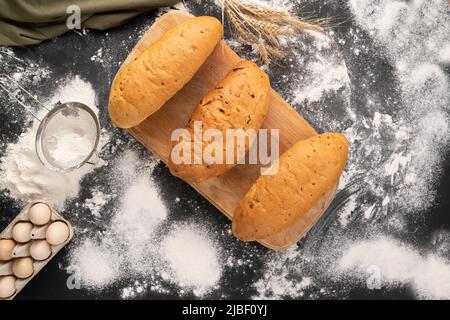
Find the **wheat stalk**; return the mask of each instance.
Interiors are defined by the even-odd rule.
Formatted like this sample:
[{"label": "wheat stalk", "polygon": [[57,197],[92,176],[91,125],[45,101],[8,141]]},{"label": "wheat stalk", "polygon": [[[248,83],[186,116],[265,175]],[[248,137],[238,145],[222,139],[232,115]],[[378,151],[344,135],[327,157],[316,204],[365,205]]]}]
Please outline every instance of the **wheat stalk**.
[{"label": "wheat stalk", "polygon": [[222,6],[223,16],[226,14],[231,26],[243,40],[252,43],[257,43],[261,60],[265,65],[269,65],[273,60],[276,60],[284,56],[284,52],[279,49],[279,36],[292,36],[295,30],[311,30],[323,32],[322,24],[327,20],[317,20],[311,21],[303,20],[293,16],[287,11],[272,9],[239,0],[219,0]]}]

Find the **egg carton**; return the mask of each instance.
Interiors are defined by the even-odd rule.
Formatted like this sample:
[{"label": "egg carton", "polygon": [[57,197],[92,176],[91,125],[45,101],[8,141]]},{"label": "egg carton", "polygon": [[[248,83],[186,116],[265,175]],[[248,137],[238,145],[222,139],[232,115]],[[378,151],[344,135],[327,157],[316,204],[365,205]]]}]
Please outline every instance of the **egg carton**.
[{"label": "egg carton", "polygon": [[[13,229],[16,224],[22,222],[31,222],[29,213],[32,206],[39,203],[44,203],[50,208],[51,212],[50,221],[43,225],[37,225],[33,224],[30,235],[30,240],[23,243],[16,242],[11,254],[11,260],[7,261],[0,261],[0,281],[3,277],[14,277],[15,283],[15,292],[11,296],[4,298],[0,298],[0,300],[12,300],[34,277],[38,273],[44,268],[47,264],[73,237],[73,229],[70,223],[59,214],[50,204],[45,201],[37,201],[28,204],[17,216],[0,234],[0,240],[13,240]],[[50,245],[51,253],[46,259],[38,261],[31,257],[30,248],[34,241],[46,240],[46,233],[49,226],[56,221],[60,221],[66,224],[69,230],[69,235],[65,241],[57,245]],[[16,260],[26,258],[32,259],[33,273],[28,277],[23,279],[16,276],[13,271],[13,265]],[[8,278],[10,282],[13,278]]]}]

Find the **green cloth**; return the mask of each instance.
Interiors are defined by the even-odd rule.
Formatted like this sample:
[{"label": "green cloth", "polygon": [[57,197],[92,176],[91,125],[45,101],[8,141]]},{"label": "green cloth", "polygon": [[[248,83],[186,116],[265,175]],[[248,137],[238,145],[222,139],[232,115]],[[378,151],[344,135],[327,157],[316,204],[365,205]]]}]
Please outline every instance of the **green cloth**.
[{"label": "green cloth", "polygon": [[120,25],[132,18],[149,10],[157,8],[171,6],[181,0],[0,0],[0,45],[5,45],[12,46],[36,44],[69,31],[66,23],[69,16],[66,9],[71,5],[75,5],[79,6],[81,15],[81,27],[103,30]]}]

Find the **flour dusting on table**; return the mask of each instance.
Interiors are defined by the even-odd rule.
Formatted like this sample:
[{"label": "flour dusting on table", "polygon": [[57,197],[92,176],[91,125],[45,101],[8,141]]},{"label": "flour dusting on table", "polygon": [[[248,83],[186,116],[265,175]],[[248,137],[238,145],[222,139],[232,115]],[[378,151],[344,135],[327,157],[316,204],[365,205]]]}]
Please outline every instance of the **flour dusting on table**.
[{"label": "flour dusting on table", "polygon": [[102,208],[107,204],[112,197],[111,195],[105,194],[101,191],[97,189],[93,189],[95,190],[92,190],[92,197],[85,200],[84,207],[88,209],[91,213],[92,215],[96,217],[100,217]]},{"label": "flour dusting on table", "polygon": [[[118,203],[118,209],[113,211],[109,222],[101,226],[98,232],[87,231],[85,235],[81,229],[76,244],[71,251],[68,263],[71,269],[79,270],[82,287],[97,290],[102,290],[117,284],[125,285],[121,290],[121,298],[128,299],[144,293],[144,289],[160,293],[170,292],[171,285],[176,285],[180,291],[200,296],[207,294],[221,277],[221,269],[217,259],[219,250],[209,238],[204,229],[197,225],[186,224],[182,226],[168,229],[163,225],[168,221],[169,211],[162,200],[152,174],[159,160],[148,156],[142,158],[133,150],[126,150],[116,161],[111,169],[110,180],[114,189],[113,193],[121,196],[115,199]],[[107,195],[99,189],[95,189],[93,197],[86,200],[84,207],[90,209],[92,214],[99,218],[99,205],[114,201],[112,195]],[[108,272],[99,279],[94,271],[98,260]],[[79,227],[74,223],[76,232]]]},{"label": "flour dusting on table", "polygon": [[[391,177],[391,184],[382,192],[390,199],[390,203],[401,207],[403,211],[425,210],[434,204],[436,185],[440,176],[444,152],[448,148],[450,125],[448,113],[450,97],[450,90],[448,77],[437,63],[439,54],[450,42],[450,7],[447,1],[428,1],[418,0],[407,2],[381,0],[375,1],[364,0],[348,2],[358,24],[372,35],[375,41],[380,44],[394,67],[399,86],[398,90],[401,106],[396,107],[395,114],[386,109],[384,115],[389,122],[383,121],[393,135],[391,142],[387,145],[378,145],[379,150],[383,148],[388,152],[384,165],[391,165],[387,172]],[[362,137],[355,135],[355,129],[351,129],[354,138],[353,143],[358,143]],[[378,107],[376,100],[371,108]]]},{"label": "flour dusting on table", "polygon": [[120,265],[118,262],[121,258],[114,249],[115,243],[98,243],[94,240],[87,239],[78,245],[75,252],[72,253],[72,261],[73,265],[71,270],[75,270],[83,286],[88,288],[95,289],[99,287],[105,287],[112,284],[113,281],[118,278]]},{"label": "flour dusting on table", "polygon": [[348,278],[349,271],[354,276],[373,281],[374,285],[385,286],[395,286],[401,284],[407,284],[412,286],[419,298],[444,299],[450,299],[450,264],[442,258],[432,253],[422,254],[413,248],[407,245],[390,238],[383,237],[378,239],[369,240],[354,244],[347,250],[340,260],[338,269],[345,273]]},{"label": "flour dusting on table", "polygon": [[295,274],[291,271],[293,271],[289,266],[299,263],[298,258],[298,251],[294,248],[290,248],[284,253],[277,253],[273,255],[267,264],[264,275],[254,284],[257,294],[252,298],[257,299],[280,299],[292,297],[305,297],[305,293],[308,288],[313,285],[313,279],[307,276],[301,275],[300,270],[295,270]]},{"label": "flour dusting on table", "polygon": [[[10,174],[7,188],[16,199],[33,197],[47,188],[56,202],[66,202],[67,215],[74,224],[76,236],[70,245],[65,263],[79,272],[83,288],[94,294],[98,291],[116,292],[121,299],[134,299],[154,294],[181,297],[249,297],[265,299],[298,298],[344,298],[351,295],[352,287],[369,294],[398,287],[410,287],[418,298],[449,298],[450,235],[444,230],[427,243],[414,244],[421,236],[425,211],[431,214],[437,200],[437,188],[443,173],[443,162],[448,151],[450,92],[448,74],[450,59],[450,7],[447,0],[426,1],[364,0],[333,1],[311,0],[284,1],[258,0],[262,4],[292,11],[302,17],[302,7],[312,5],[318,11],[349,17],[343,24],[322,34],[315,32],[300,32],[291,39],[281,39],[281,44],[288,54],[282,62],[265,69],[271,77],[272,87],[319,131],[337,131],[345,133],[350,142],[351,150],[349,162],[340,183],[339,192],[330,210],[299,244],[282,253],[268,251],[255,244],[244,244],[232,238],[229,222],[221,217],[214,218],[214,229],[203,225],[208,213],[219,215],[206,201],[192,200],[191,189],[179,187],[179,181],[156,179],[157,175],[168,175],[167,170],[152,156],[133,146],[131,138],[110,128],[115,136],[103,155],[109,158],[99,177],[83,180],[84,173],[67,180],[47,172],[26,183],[16,180],[29,171],[34,172],[36,163],[28,160],[33,150],[26,147],[34,135],[26,133],[7,147],[2,163]],[[86,61],[111,79],[120,63],[151,22],[146,20],[125,36],[118,34],[119,42],[113,36],[98,37],[101,41],[91,46]],[[0,61],[7,61],[13,78],[30,88],[41,84],[53,71],[16,57],[12,49],[0,48]],[[63,96],[70,100],[96,105],[97,96],[86,81],[76,77],[56,84],[61,89],[45,101],[49,104],[56,103]],[[217,3],[197,0],[184,3],[195,14],[210,14],[221,17]],[[258,54],[226,30],[225,39],[242,57],[256,59]],[[101,81],[99,97],[106,101],[109,82]],[[23,112],[5,105],[5,112],[13,113],[15,121],[22,119]],[[51,177],[61,188],[41,186],[44,177]],[[175,211],[181,216],[182,222],[173,221]],[[111,46],[111,40],[120,44],[120,51]],[[18,166],[21,153],[27,165]]]},{"label": "flour dusting on table", "polygon": [[99,114],[98,104],[98,100],[97,95],[91,83],[88,82],[80,78],[77,74],[76,76],[71,76],[66,79],[57,79],[56,83],[58,86],[56,92],[46,101],[44,101],[46,105],[51,107],[59,102],[63,103],[72,102],[78,102],[86,105],[93,110],[95,114]]}]

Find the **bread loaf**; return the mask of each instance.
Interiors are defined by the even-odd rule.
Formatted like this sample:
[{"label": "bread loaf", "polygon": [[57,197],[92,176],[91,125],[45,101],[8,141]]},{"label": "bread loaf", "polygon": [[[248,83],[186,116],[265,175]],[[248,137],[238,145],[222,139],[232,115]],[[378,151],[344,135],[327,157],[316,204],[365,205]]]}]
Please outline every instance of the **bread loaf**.
[{"label": "bread loaf", "polygon": [[[171,173],[189,182],[199,182],[219,175],[236,165],[238,152],[237,147],[237,139],[235,139],[234,158],[230,163],[226,164],[227,148],[224,140],[222,151],[222,163],[209,163],[203,159],[200,164],[194,164],[194,123],[201,122],[203,134],[209,129],[216,129],[220,131],[225,139],[227,129],[241,129],[245,131],[252,128],[256,132],[261,126],[267,114],[270,96],[270,82],[268,76],[253,62],[244,60],[238,63],[228,75],[218,84],[216,88],[207,94],[195,109],[186,127],[191,139],[176,141],[174,148],[182,141],[190,143],[191,149],[191,163],[185,164],[175,164],[172,160],[175,155],[175,148],[173,151],[169,165]],[[212,141],[200,138],[202,154]],[[249,138],[244,146],[246,155],[254,139]]]},{"label": "bread loaf", "polygon": [[109,101],[109,114],[114,125],[123,128],[129,128],[137,125],[160,108],[172,97],[190,80],[212,52],[222,37],[222,25],[216,18],[204,16],[190,19],[172,28],[118,73],[112,85]]},{"label": "bread loaf", "polygon": [[260,176],[256,182],[241,201],[234,214],[232,228],[235,236],[244,241],[260,240],[278,233],[298,220],[315,205],[324,194],[337,184],[346,162],[348,155],[348,144],[346,139],[343,135],[336,133],[326,133],[298,142],[282,155],[279,160],[279,171],[274,175]]}]

